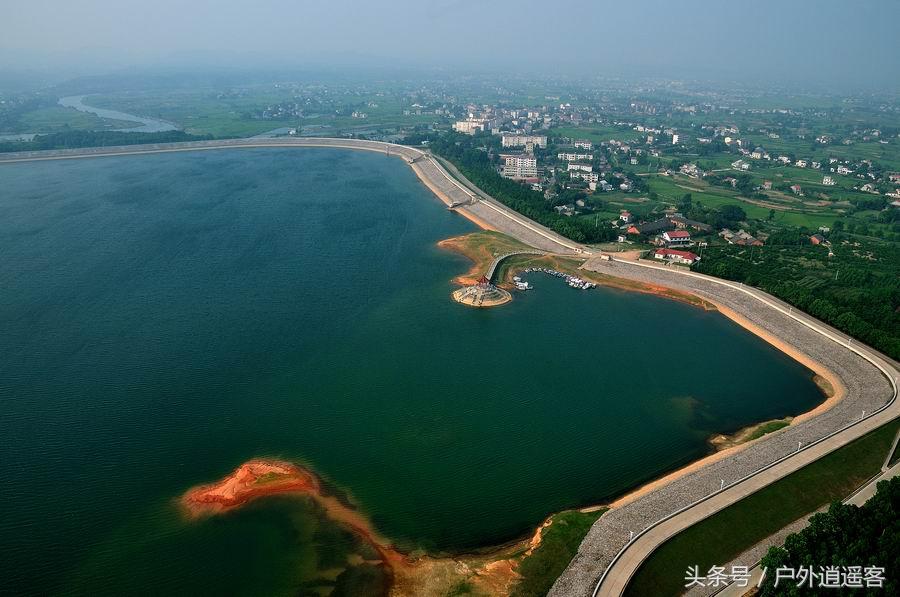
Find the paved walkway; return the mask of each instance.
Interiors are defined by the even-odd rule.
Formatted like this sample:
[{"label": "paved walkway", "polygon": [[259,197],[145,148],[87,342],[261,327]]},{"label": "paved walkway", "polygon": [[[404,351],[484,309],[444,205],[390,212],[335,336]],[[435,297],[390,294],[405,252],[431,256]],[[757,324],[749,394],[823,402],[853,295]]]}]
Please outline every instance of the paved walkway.
[{"label": "paved walkway", "polygon": [[592,271],[687,291],[729,308],[811,358],[835,374],[846,386],[846,397],[829,410],[751,444],[727,457],[707,464],[606,513],[592,527],[566,571],[556,582],[550,595],[620,595],[636,569],[653,550],[678,532],[900,415],[900,401],[894,400],[900,375],[896,363],[827,326],[760,291],[738,284],[690,272],[683,269],[640,262],[606,261],[593,257],[583,267]]}]

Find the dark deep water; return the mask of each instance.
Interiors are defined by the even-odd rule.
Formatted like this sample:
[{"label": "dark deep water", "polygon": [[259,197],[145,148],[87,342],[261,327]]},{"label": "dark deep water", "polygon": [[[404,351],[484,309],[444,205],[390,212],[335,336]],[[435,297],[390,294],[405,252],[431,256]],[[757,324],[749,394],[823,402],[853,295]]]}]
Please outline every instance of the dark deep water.
[{"label": "dark deep water", "polygon": [[252,456],[274,456],[305,463],[350,494],[383,533],[404,546],[449,551],[497,543],[524,534],[551,512],[603,500],[705,453],[709,434],[808,410],[822,400],[809,371],[721,316],[661,298],[606,289],[575,291],[556,279],[531,276],[536,289],[501,308],[475,311],[449,301],[450,278],[468,268],[465,258],[437,249],[435,241],[474,230],[473,225],[443,207],[400,160],[378,154],[327,149],[244,149],[0,165],[0,591],[39,593],[294,593],[313,586],[320,571],[342,567],[357,542],[303,500],[273,497],[226,516],[195,522],[182,521],[173,500],[194,484],[216,480]]}]

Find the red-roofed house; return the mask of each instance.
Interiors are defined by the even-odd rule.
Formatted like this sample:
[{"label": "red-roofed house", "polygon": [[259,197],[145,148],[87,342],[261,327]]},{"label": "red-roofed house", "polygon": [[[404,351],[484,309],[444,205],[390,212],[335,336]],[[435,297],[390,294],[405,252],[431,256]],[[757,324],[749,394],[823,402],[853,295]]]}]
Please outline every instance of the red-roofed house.
[{"label": "red-roofed house", "polygon": [[654,258],[671,262],[680,263],[691,265],[701,259],[694,252],[662,248],[654,251]]},{"label": "red-roofed house", "polygon": [[631,223],[632,221],[632,214],[628,211],[622,211],[620,215],[620,220],[625,223]]},{"label": "red-roofed house", "polygon": [[677,246],[683,246],[691,243],[691,238],[690,233],[686,230],[665,231],[660,237],[661,241],[668,247]]}]

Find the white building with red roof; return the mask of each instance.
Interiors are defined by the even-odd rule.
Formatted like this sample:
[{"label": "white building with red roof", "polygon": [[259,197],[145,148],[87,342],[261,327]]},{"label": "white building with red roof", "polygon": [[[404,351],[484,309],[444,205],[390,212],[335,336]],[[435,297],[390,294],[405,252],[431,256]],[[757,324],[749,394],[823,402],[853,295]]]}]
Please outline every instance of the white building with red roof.
[{"label": "white building with red roof", "polygon": [[661,241],[668,247],[677,246],[683,246],[691,244],[691,234],[686,230],[680,229],[678,230],[673,230],[664,232],[660,236]]},{"label": "white building with red roof", "polygon": [[653,258],[665,261],[690,265],[700,260],[700,257],[692,252],[665,248],[654,250]]}]

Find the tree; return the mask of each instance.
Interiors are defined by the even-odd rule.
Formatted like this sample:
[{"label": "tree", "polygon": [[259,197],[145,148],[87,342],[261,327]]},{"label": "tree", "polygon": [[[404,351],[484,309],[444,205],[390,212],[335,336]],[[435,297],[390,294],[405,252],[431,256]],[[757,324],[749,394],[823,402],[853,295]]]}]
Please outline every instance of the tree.
[{"label": "tree", "polygon": [[[816,595],[816,589],[782,585],[774,587],[774,571],[781,567],[797,569],[812,566],[817,573],[819,566],[875,566],[883,568],[884,586],[876,591],[883,595],[898,594],[900,588],[900,477],[878,482],[876,495],[861,507],[834,502],[826,513],[818,513],[810,518],[808,527],[787,537],[783,547],[772,547],[760,562],[769,571],[758,594],[765,597],[779,595]],[[849,594],[837,589],[836,595]]]},{"label": "tree", "polygon": [[732,223],[736,223],[746,219],[746,213],[740,206],[734,205],[723,205],[719,210],[722,217],[725,220]]}]

